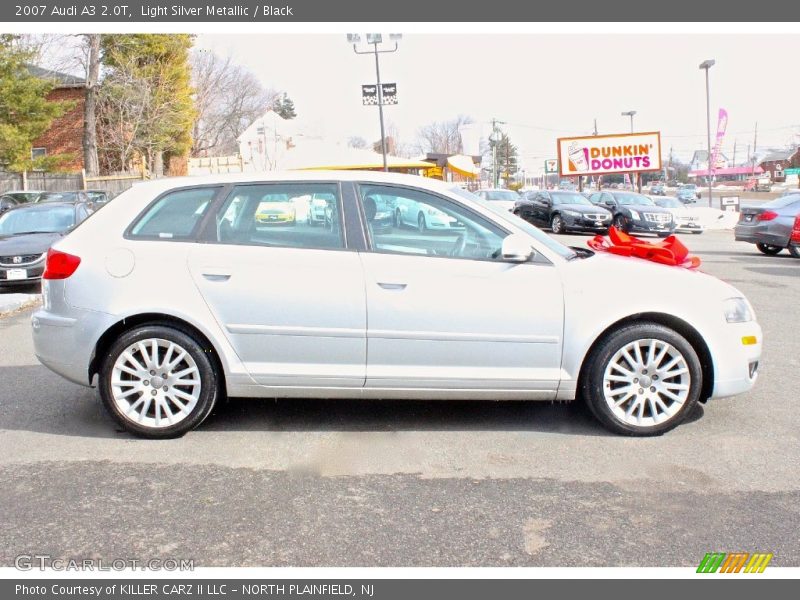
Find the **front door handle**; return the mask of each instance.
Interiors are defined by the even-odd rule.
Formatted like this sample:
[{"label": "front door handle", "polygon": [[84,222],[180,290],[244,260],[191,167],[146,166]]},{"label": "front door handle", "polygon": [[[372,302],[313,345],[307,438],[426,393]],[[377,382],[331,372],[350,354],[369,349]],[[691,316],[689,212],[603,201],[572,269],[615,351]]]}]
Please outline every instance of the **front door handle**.
[{"label": "front door handle", "polygon": [[378,286],[384,289],[389,290],[404,290],[408,285],[404,283],[396,283],[378,282]]},{"label": "front door handle", "polygon": [[231,273],[217,272],[208,272],[202,274],[205,279],[209,281],[216,282],[224,282],[229,280],[231,276]]}]

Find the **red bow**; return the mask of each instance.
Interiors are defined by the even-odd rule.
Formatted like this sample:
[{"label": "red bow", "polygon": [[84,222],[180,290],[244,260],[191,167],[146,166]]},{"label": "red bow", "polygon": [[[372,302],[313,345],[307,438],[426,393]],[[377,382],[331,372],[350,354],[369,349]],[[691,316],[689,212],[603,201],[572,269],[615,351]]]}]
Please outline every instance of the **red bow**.
[{"label": "red bow", "polygon": [[610,240],[599,235],[588,241],[588,246],[596,251],[603,251],[624,256],[632,256],[671,266],[678,266],[690,269],[695,269],[702,263],[699,257],[689,256],[689,251],[678,238],[672,235],[660,242],[654,243],[643,241],[611,226],[608,232]]}]

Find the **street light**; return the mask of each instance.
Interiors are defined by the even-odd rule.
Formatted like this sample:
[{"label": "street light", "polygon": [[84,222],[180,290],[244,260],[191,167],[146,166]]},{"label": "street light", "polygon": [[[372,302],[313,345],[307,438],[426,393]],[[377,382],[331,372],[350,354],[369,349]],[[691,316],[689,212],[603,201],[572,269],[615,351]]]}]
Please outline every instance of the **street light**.
[{"label": "street light", "polygon": [[357,47],[361,40],[360,34],[347,34],[347,41],[353,45],[353,51],[357,54],[374,54],[375,60],[377,87],[377,93],[379,113],[381,140],[381,146],[383,162],[383,170],[388,172],[383,109],[383,97],[380,77],[379,54],[384,53],[391,53],[397,51],[398,47],[398,43],[402,38],[402,34],[389,34],[389,39],[394,43],[394,47],[391,49],[378,50],[378,46],[383,43],[383,36],[379,33],[368,33],[366,36],[366,43],[373,46],[372,50],[366,51],[359,51]]},{"label": "street light", "polygon": [[[630,116],[630,129],[631,133],[634,133],[634,128],[633,117],[636,115],[637,111],[627,111],[621,113],[621,116]],[[638,173],[634,173],[633,176],[634,182],[633,180],[634,189],[641,191],[638,185],[639,180]]]},{"label": "street light", "polygon": [[705,70],[706,92],[707,110],[707,147],[708,169],[707,177],[708,179],[708,204],[710,208],[712,205],[712,168],[711,145],[710,114],[709,72],[709,69],[715,64],[715,60],[711,59],[703,61],[699,66],[699,69]]}]

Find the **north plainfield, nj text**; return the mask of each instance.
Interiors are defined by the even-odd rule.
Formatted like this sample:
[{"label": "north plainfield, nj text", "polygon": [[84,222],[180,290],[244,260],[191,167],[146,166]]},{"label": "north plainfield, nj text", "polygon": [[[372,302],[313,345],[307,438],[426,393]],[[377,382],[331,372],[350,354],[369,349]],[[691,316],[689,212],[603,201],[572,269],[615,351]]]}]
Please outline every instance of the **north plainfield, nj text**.
[{"label": "north plainfield, nj text", "polygon": [[186,18],[209,17],[294,17],[293,7],[286,5],[282,6],[262,5],[248,6],[242,5],[222,6],[210,4],[205,6],[197,7],[178,5],[143,4],[141,8],[141,16],[149,18],[155,18],[167,16],[177,16]]}]

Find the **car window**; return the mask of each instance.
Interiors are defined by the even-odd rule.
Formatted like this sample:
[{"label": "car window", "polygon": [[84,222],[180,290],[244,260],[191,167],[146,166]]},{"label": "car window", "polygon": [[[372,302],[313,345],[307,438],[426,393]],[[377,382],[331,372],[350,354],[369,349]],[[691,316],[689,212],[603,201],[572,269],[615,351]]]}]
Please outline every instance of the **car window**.
[{"label": "car window", "polygon": [[138,218],[131,231],[131,237],[138,238],[177,239],[192,239],[219,188],[215,187],[198,188],[179,190],[168,193],[153,204]]},{"label": "car window", "polygon": [[373,249],[382,252],[428,256],[447,256],[457,258],[482,259],[500,259],[503,240],[508,234],[495,224],[447,199],[418,190],[407,188],[373,185],[361,185],[360,196]]},{"label": "car window", "polygon": [[240,185],[234,188],[216,215],[215,241],[220,243],[277,247],[323,249],[345,248],[343,229],[340,216],[341,212],[338,185],[329,183],[272,183],[266,184]]},{"label": "car window", "polygon": [[619,204],[624,206],[629,205],[633,205],[654,206],[654,202],[647,197],[639,194],[631,193],[616,193],[616,199]]}]

